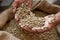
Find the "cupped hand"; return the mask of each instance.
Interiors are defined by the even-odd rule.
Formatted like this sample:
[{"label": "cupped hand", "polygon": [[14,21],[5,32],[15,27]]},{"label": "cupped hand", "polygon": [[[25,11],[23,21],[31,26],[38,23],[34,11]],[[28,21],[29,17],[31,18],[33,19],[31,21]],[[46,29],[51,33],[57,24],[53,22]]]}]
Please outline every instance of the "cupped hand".
[{"label": "cupped hand", "polygon": [[14,0],[13,5],[13,9],[14,7],[13,12],[15,13],[17,8],[21,3],[26,2],[28,3],[30,8],[32,7],[32,0]]},{"label": "cupped hand", "polygon": [[24,29],[30,32],[36,33],[34,32],[38,33],[42,33],[50,30],[56,25],[55,20],[55,16],[54,15],[50,15],[45,17],[45,21],[44,26],[40,28],[41,27],[33,27],[31,30],[29,27],[22,25],[24,24],[19,23],[20,26]]},{"label": "cupped hand", "polygon": [[36,27],[31,29],[34,31],[41,32],[39,33],[45,32],[50,30],[54,27],[55,27],[56,24],[55,19],[55,15],[47,15],[49,16],[45,16],[45,22],[43,27],[41,28],[37,27],[39,28]]}]

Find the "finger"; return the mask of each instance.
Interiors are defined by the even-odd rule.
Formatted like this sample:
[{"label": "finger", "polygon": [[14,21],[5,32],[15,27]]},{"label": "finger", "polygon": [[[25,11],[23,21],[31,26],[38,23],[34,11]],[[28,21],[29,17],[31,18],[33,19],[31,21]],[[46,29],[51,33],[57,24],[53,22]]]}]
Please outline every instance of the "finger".
[{"label": "finger", "polygon": [[26,0],[13,0],[20,3],[21,3],[25,1]]},{"label": "finger", "polygon": [[56,24],[54,23],[52,23],[48,25],[48,28],[49,30],[53,28]]},{"label": "finger", "polygon": [[17,14],[15,14],[15,17],[16,21],[19,21],[19,18]]},{"label": "finger", "polygon": [[49,19],[49,16],[45,16],[44,19],[45,17],[45,21]]},{"label": "finger", "polygon": [[13,9],[14,7],[13,12],[15,13],[17,9],[18,6],[23,2],[25,1],[23,0],[14,0],[13,5]]},{"label": "finger", "polygon": [[12,5],[13,9],[13,13],[15,13],[17,9],[17,3],[14,1]]},{"label": "finger", "polygon": [[17,7],[18,3],[19,2],[15,1],[13,3],[13,7]]},{"label": "finger", "polygon": [[17,7],[13,8],[13,13],[16,13],[16,8]]},{"label": "finger", "polygon": [[40,32],[41,34],[44,30],[43,29],[43,27],[34,27],[31,29],[35,32]]},{"label": "finger", "polygon": [[21,23],[18,24],[22,27],[20,28],[22,28],[26,30],[27,31],[32,32],[32,31],[28,26],[24,25]]},{"label": "finger", "polygon": [[27,26],[22,27],[27,31],[30,32],[32,32],[32,30]]},{"label": "finger", "polygon": [[55,23],[51,23],[47,22],[49,23],[46,22],[44,26],[44,28],[47,28],[44,30],[48,31],[52,29],[56,24]]},{"label": "finger", "polygon": [[56,24],[53,19],[55,18],[48,16],[46,16],[45,19],[46,19],[44,27],[45,26],[49,27],[47,28],[50,29],[56,25]]},{"label": "finger", "polygon": [[14,1],[16,5],[17,3],[17,6],[24,2],[26,0],[15,0],[16,1]]},{"label": "finger", "polygon": [[53,24],[51,24],[47,21],[45,21],[44,29],[45,28],[49,28],[44,30],[46,30],[50,29],[52,25]]}]

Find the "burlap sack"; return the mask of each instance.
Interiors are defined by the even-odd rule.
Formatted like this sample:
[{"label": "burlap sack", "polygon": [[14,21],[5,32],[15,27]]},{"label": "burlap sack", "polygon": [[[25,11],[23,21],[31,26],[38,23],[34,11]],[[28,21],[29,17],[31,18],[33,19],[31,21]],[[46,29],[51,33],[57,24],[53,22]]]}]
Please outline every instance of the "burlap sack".
[{"label": "burlap sack", "polygon": [[15,37],[11,34],[5,31],[0,31],[0,40],[21,40]]},{"label": "burlap sack", "polygon": [[[52,30],[46,33],[43,33],[43,34],[33,34],[33,33],[28,33],[29,32],[23,31],[21,28],[18,27],[17,25],[18,23],[17,22],[16,23],[14,19],[12,20],[13,21],[6,25],[8,27],[1,29],[4,30],[4,31],[0,31],[0,40],[59,40],[57,33],[55,29],[53,29],[53,31]],[[33,0],[34,2],[33,2],[33,6],[32,7],[34,10],[39,5],[40,0]],[[37,15],[40,15],[36,13]],[[16,30],[15,30],[15,27],[16,27]],[[21,39],[18,39],[18,38],[21,38]],[[8,32],[10,32],[9,34]],[[18,37],[17,39],[16,37]],[[8,32],[5,31],[8,31]],[[18,30],[16,31],[16,30]],[[13,33],[11,34],[11,33]],[[14,34],[12,35],[12,34]],[[14,35],[16,35],[14,36]],[[15,36],[17,36],[15,37]],[[38,4],[38,5],[37,4]]]}]

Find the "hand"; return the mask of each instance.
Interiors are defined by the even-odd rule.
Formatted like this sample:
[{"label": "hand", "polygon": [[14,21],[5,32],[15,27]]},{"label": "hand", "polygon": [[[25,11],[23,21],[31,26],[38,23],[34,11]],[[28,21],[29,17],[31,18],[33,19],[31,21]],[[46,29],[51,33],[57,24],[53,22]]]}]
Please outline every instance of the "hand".
[{"label": "hand", "polygon": [[55,20],[55,16],[54,15],[50,15],[45,17],[45,21],[44,26],[40,28],[41,27],[34,27],[30,29],[29,27],[25,26],[21,23],[18,24],[24,29],[30,32],[35,32],[33,33],[37,32],[35,33],[41,33],[51,30],[53,26],[54,27],[56,25]]},{"label": "hand", "polygon": [[43,26],[47,27],[47,30],[49,30],[56,25],[55,19],[55,15],[49,15],[45,17],[45,25]]},{"label": "hand", "polygon": [[53,15],[49,15],[45,17],[45,21],[44,25],[42,29],[39,29],[39,26],[38,28],[36,27],[32,28],[32,29],[35,33],[36,31],[41,33],[44,32],[51,30],[56,24],[55,20],[55,16]]},{"label": "hand", "polygon": [[[44,26],[40,28],[41,27],[33,27],[31,31],[28,27],[21,27],[24,29],[28,31],[33,32],[41,33],[45,32],[49,30],[53,27],[55,26],[54,17],[53,15],[50,15],[45,17],[45,21]],[[51,16],[52,16],[52,17],[51,18]],[[52,21],[52,22],[51,23],[51,21]]]},{"label": "hand", "polygon": [[17,8],[21,3],[26,2],[28,3],[30,8],[32,7],[32,0],[14,0],[13,4],[14,10],[13,10],[15,13]]}]

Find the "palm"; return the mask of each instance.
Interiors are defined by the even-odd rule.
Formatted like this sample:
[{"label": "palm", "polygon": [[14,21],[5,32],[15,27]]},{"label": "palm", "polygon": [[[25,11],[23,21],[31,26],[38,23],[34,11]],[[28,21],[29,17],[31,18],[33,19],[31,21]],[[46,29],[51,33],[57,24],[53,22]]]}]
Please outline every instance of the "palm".
[{"label": "palm", "polygon": [[[45,32],[51,30],[53,26],[54,27],[56,24],[54,20],[54,19],[53,15],[52,17],[46,16],[45,18],[45,22],[43,28],[44,29],[40,29],[36,27],[31,30],[35,31],[36,31],[36,30],[41,33],[41,32]],[[51,15],[50,14],[50,16],[51,16]]]},{"label": "palm", "polygon": [[[54,17],[52,17],[46,16],[45,19],[45,25],[43,26],[47,27],[47,30],[49,30],[56,25],[54,19]],[[50,16],[51,16],[51,15],[50,14]]]}]

